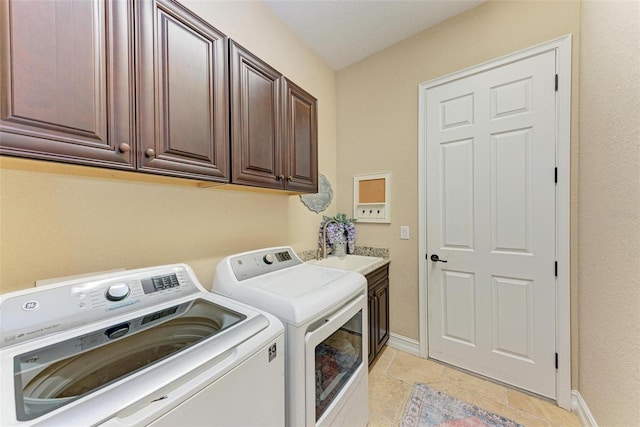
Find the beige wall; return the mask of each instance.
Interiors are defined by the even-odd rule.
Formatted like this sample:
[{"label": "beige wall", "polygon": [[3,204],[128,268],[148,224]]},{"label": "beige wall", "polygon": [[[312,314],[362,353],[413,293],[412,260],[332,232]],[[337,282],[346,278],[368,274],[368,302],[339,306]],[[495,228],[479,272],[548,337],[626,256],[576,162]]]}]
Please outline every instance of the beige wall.
[{"label": "beige wall", "polygon": [[583,3],[581,17],[580,96],[579,252],[579,323],[580,327],[579,380],[578,388],[600,426],[625,426],[638,425],[640,418],[640,1],[613,2],[587,1]]},{"label": "beige wall", "polygon": [[[266,246],[291,244],[296,250],[313,249],[317,244],[317,230],[322,216],[309,211],[297,197],[273,193],[269,194],[213,188],[202,189],[181,185],[141,182],[129,179],[110,179],[104,172],[80,167],[53,167],[37,162],[0,158],[0,290],[4,292],[31,287],[35,280],[124,267],[131,268],[177,262],[189,262],[205,286],[210,286],[215,265],[225,255]],[[336,183],[335,73],[308,48],[261,2],[209,2],[184,0],[184,4],[306,89],[319,100],[319,170]]]},{"label": "beige wall", "polygon": [[[577,60],[580,4],[576,2],[495,2],[491,1],[337,72],[338,114],[338,185],[341,190],[338,199],[338,209],[350,212],[352,201],[352,179],[354,174],[392,171],[392,221],[390,225],[358,224],[358,243],[391,247],[391,332],[419,340],[418,265],[424,255],[418,253],[418,84],[570,33],[574,35],[573,44],[574,75],[577,75]],[[399,240],[399,225],[410,225],[411,240]],[[572,126],[573,135],[577,134],[577,121]],[[574,112],[577,104],[574,100]]]}]

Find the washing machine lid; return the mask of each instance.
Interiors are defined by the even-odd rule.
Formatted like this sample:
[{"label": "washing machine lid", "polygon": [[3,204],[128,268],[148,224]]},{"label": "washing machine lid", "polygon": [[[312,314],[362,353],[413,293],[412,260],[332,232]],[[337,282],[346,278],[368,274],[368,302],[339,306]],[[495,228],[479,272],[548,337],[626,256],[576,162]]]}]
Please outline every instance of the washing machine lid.
[{"label": "washing machine lid", "polygon": [[[301,263],[290,247],[264,249],[227,257],[218,264],[212,287],[212,291],[259,308],[275,315],[285,322],[298,326],[333,309],[338,305],[345,303],[355,296],[366,292],[366,279],[360,273]],[[264,258],[270,254],[280,254],[286,251],[293,262],[284,260],[285,266],[271,266],[278,263],[276,258]],[[246,266],[252,272],[247,279],[243,273],[242,266]],[[264,260],[274,259],[271,265]]]},{"label": "washing machine lid", "polygon": [[[206,300],[198,298],[103,328],[14,356],[14,371],[17,419],[22,422],[32,420],[123,378],[157,363],[173,355],[183,351],[220,333],[247,319],[246,315]],[[265,328],[267,324],[265,317],[253,322],[252,328],[244,331],[241,341]],[[130,329],[138,332],[129,333]]]}]

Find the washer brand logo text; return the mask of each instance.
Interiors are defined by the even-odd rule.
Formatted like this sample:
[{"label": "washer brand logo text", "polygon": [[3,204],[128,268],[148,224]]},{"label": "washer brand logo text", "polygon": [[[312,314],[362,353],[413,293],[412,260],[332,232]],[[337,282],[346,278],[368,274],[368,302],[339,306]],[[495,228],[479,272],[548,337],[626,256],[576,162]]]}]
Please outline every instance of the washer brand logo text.
[{"label": "washer brand logo text", "polygon": [[25,302],[22,306],[22,309],[25,311],[31,311],[37,309],[39,306],[39,302],[34,300],[33,300]]}]

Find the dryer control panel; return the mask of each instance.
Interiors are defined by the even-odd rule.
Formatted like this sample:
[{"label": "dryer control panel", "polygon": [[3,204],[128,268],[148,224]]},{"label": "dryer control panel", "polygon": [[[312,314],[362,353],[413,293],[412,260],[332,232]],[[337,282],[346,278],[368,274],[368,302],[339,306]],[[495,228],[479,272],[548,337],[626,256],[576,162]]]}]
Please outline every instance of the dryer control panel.
[{"label": "dryer control panel", "polygon": [[301,264],[303,264],[291,247],[278,247],[248,252],[231,257],[230,264],[236,279],[240,281],[248,279]]},{"label": "dryer control panel", "polygon": [[0,296],[0,347],[6,346],[70,329],[74,327],[174,300],[179,297],[205,291],[199,283],[190,267],[183,264],[165,266],[110,273],[70,280],[26,291],[21,291]]}]

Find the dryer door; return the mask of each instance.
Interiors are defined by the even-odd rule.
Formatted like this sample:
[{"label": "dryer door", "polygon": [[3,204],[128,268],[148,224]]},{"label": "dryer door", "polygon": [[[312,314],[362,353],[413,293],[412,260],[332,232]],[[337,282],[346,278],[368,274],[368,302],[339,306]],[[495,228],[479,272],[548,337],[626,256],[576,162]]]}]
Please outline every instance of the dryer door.
[{"label": "dryer door", "polygon": [[308,332],[305,337],[306,371],[306,425],[316,425],[331,412],[354,385],[354,380],[359,372],[366,368],[366,349],[368,348],[365,297],[361,295],[347,305],[325,318],[321,319],[314,324],[321,325]]}]

